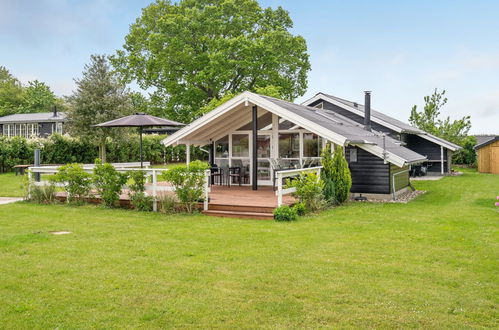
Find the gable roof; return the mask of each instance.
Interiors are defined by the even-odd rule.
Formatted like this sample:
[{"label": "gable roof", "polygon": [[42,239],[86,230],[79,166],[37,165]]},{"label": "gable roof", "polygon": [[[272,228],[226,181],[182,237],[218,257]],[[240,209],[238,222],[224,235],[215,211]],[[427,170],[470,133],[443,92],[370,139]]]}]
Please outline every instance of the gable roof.
[{"label": "gable roof", "polygon": [[[303,128],[339,145],[355,145],[385,160],[398,166],[425,161],[425,157],[402,146],[400,142],[388,136],[383,137],[375,132],[366,131],[358,124],[331,111],[300,105],[274,98],[249,92],[244,92],[225,103],[163,140],[164,145],[170,145],[184,141],[189,142],[189,135],[194,136],[196,131],[200,131],[205,127],[214,126],[220,138],[228,133],[227,129],[230,121],[223,116],[231,111],[244,111],[238,108],[242,104],[246,105],[253,104],[303,127]],[[212,138],[198,142],[207,144],[216,139]],[[208,137],[207,133],[199,136]],[[215,121],[220,118],[218,126]]]},{"label": "gable roof", "polygon": [[477,145],[474,146],[475,151],[476,150],[478,149],[486,146],[497,141],[499,141],[499,135],[477,135],[479,136],[475,136],[477,140]]},{"label": "gable roof", "polygon": [[[371,108],[371,121],[388,128],[398,133],[403,133],[414,134],[432,142],[442,146],[452,151],[456,151],[462,148],[460,146],[426,132],[418,128],[412,126],[399,120],[382,113]],[[309,105],[318,100],[323,100],[338,106],[359,116],[364,117],[364,106],[355,102],[342,99],[335,96],[320,92],[310,99],[301,104]]]},{"label": "gable roof", "polygon": [[66,116],[64,112],[57,112],[57,116],[55,118],[53,112],[44,112],[40,113],[28,113],[14,114],[0,117],[0,124],[9,123],[18,123],[39,122],[57,122],[64,121]]}]

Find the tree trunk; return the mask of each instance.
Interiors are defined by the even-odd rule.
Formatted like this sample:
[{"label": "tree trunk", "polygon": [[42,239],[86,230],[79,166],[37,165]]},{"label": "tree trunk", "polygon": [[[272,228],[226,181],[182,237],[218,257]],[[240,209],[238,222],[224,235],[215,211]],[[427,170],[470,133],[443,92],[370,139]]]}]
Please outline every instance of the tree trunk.
[{"label": "tree trunk", "polygon": [[104,139],[100,141],[99,148],[99,158],[100,158],[102,163],[105,163],[106,161],[106,146],[105,139]]}]

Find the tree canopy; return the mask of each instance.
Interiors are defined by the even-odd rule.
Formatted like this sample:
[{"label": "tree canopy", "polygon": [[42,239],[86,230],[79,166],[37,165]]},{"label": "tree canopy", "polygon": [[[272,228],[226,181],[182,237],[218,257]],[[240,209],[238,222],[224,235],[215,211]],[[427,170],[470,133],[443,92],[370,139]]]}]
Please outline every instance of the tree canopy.
[{"label": "tree canopy", "polygon": [[119,50],[110,60],[126,82],[136,81],[142,89],[153,89],[150,101],[165,111],[159,115],[186,122],[190,121],[200,114],[200,109],[214,99],[219,99],[228,94],[234,94],[247,90],[251,91],[271,85],[279,88],[283,97],[291,100],[305,93],[307,85],[307,76],[310,66],[306,43],[303,37],[291,35],[292,20],[284,9],[261,8],[256,0],[182,0],[177,3],[159,0],[144,9],[141,15],[131,27],[125,40],[124,49]]},{"label": "tree canopy", "polygon": [[132,101],[127,89],[118,79],[111,69],[106,57],[102,55],[92,55],[90,64],[85,65],[82,79],[75,79],[76,85],[76,90],[68,99],[71,106],[68,112],[68,127],[71,135],[84,138],[94,142],[100,147],[100,157],[104,163],[106,159],[105,152],[105,142],[107,137],[115,136],[118,134],[123,134],[123,130],[103,127],[93,127],[93,125],[115,119],[133,113]]},{"label": "tree canopy", "polygon": [[22,85],[20,81],[16,78],[4,67],[0,65],[0,116],[8,115],[17,112],[24,99],[24,90]]},{"label": "tree canopy", "polygon": [[449,116],[444,119],[439,118],[440,114],[440,109],[447,103],[447,99],[445,96],[445,89],[440,93],[436,88],[431,96],[425,96],[424,99],[425,104],[422,111],[418,111],[417,104],[413,106],[409,120],[411,124],[425,131],[459,145],[463,145],[471,126],[470,116],[464,116],[463,118],[455,120],[451,120]]},{"label": "tree canopy", "polygon": [[37,80],[31,81],[25,86],[4,67],[0,66],[0,116],[3,116],[18,113],[24,113],[47,112],[51,110],[52,106],[57,105],[63,108],[63,100],[57,97],[46,84]]}]

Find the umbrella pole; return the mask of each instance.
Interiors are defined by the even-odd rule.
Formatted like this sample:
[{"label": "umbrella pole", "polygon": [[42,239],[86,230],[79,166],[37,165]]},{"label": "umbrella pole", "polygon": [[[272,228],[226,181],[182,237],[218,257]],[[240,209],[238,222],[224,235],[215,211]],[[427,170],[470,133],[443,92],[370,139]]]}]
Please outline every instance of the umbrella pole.
[{"label": "umbrella pole", "polygon": [[143,131],[142,127],[139,128],[140,136],[140,156],[141,168],[143,168],[143,157],[142,142],[143,144],[142,139],[142,129]]}]

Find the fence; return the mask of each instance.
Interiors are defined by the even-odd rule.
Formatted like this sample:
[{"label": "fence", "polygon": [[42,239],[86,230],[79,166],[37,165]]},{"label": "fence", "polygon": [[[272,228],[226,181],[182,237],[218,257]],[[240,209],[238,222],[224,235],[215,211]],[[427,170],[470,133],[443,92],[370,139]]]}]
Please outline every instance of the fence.
[{"label": "fence", "polygon": [[296,188],[293,187],[289,188],[283,188],[283,178],[293,177],[305,173],[316,172],[318,177],[320,177],[320,172],[323,166],[317,166],[315,167],[304,168],[296,169],[282,170],[276,172],[277,180],[277,189],[276,194],[278,198],[278,206],[281,206],[283,201],[283,195],[290,194],[296,191]]},{"label": "fence", "polygon": [[[153,198],[153,211],[157,212],[158,192],[173,192],[176,190],[173,186],[166,184],[158,184],[158,175],[169,170],[166,168],[149,168],[150,164],[144,162],[145,168],[138,168],[141,163],[111,163],[118,172],[137,171],[142,171],[146,172],[146,191],[145,193]],[[28,176],[28,182],[37,186],[53,185],[61,187],[65,184],[56,184],[52,183],[47,180],[33,181],[31,176],[36,173],[43,174],[57,174],[59,166],[42,166],[36,167],[29,167]],[[203,206],[203,210],[208,210],[208,203],[210,188],[209,186],[210,170],[206,170],[203,189],[203,197],[204,201]],[[84,164],[82,166],[84,171],[88,173],[92,173],[95,166],[94,164]],[[122,188],[122,190],[128,188],[125,184]],[[31,191],[29,187],[27,191]],[[29,199],[31,196],[27,195]]]}]

